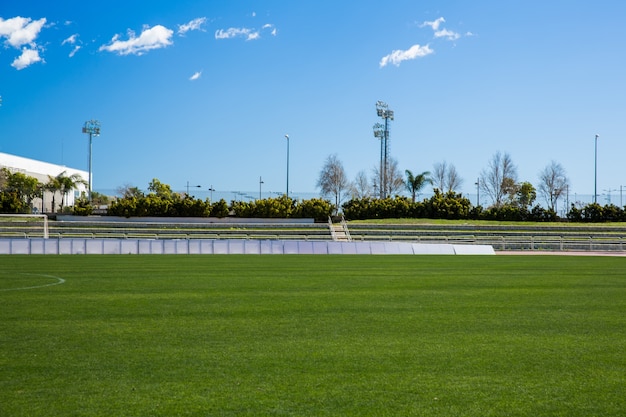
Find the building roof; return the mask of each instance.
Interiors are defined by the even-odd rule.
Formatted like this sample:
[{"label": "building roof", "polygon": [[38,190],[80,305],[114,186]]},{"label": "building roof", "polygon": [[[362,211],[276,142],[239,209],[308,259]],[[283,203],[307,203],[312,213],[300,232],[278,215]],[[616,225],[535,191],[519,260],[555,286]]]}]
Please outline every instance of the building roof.
[{"label": "building roof", "polygon": [[42,176],[44,177],[51,176],[55,177],[64,172],[69,176],[76,174],[80,175],[84,180],[88,180],[89,174],[87,171],[71,168],[64,166],[13,155],[0,152],[0,167],[5,167],[17,171],[26,173],[33,176]]}]

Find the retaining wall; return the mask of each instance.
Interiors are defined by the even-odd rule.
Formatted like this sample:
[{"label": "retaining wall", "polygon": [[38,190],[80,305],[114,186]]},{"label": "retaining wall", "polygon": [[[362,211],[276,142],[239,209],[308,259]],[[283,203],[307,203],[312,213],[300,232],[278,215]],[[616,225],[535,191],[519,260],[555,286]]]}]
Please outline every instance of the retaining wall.
[{"label": "retaining wall", "polygon": [[422,244],[418,243],[365,241],[357,242],[281,240],[203,239],[94,239],[73,238],[53,239],[33,238],[31,239],[0,239],[0,254],[49,254],[53,255],[80,254],[194,254],[202,255],[219,254],[370,254],[378,255],[391,254],[444,254],[448,255],[461,254],[495,254],[493,247],[489,245]]}]

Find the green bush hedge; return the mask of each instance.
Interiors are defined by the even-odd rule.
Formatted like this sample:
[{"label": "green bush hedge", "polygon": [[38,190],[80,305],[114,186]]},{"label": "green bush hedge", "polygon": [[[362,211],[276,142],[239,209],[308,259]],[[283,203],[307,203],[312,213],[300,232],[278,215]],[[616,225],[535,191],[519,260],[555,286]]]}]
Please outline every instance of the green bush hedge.
[{"label": "green bush hedge", "polygon": [[[212,204],[208,201],[204,201],[187,196],[181,197],[177,195],[161,196],[154,194],[139,197],[133,196],[119,199],[111,204],[108,209],[108,214],[113,216],[130,217],[215,217],[222,218],[231,215],[242,218],[313,218],[318,221],[325,221],[332,213],[334,208],[328,201],[321,199],[314,199],[298,202],[285,196],[247,202],[241,201],[232,201],[230,207],[223,199]],[[77,214],[84,214],[80,210]]]}]

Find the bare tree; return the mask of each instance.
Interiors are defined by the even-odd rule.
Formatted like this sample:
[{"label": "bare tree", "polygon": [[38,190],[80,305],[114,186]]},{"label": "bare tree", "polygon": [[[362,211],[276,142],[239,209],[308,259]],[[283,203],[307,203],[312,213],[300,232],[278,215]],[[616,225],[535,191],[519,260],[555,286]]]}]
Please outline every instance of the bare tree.
[{"label": "bare tree", "polygon": [[[378,166],[373,169],[372,184],[373,189],[379,192],[379,194],[390,198],[393,195],[398,195],[405,187],[405,183],[402,175],[399,169],[397,160],[389,157],[387,165],[386,175],[381,177]],[[384,178],[385,183],[382,186],[382,193],[381,190],[380,178]]]},{"label": "bare tree", "polygon": [[360,199],[367,198],[371,196],[372,190],[368,180],[367,175],[364,171],[359,171],[350,189],[352,199]]},{"label": "bare tree", "polygon": [[140,198],[144,196],[143,192],[137,187],[133,186],[129,184],[125,184],[122,186],[117,188],[116,191],[117,194],[122,196],[122,198]]},{"label": "bare tree", "polygon": [[398,163],[396,159],[390,158],[388,165],[388,170],[387,179],[388,183],[387,196],[398,195],[405,187],[404,178],[398,167]]},{"label": "bare tree", "polygon": [[453,164],[448,165],[448,164],[445,160],[443,163],[435,163],[432,176],[433,186],[443,192],[450,191],[454,191],[462,185],[463,181]]},{"label": "bare tree", "polygon": [[320,173],[317,184],[324,196],[333,195],[335,199],[335,206],[338,211],[342,198],[342,194],[350,185],[349,181],[347,178],[343,165],[336,154],[327,157],[326,161]]},{"label": "bare tree", "polygon": [[503,154],[498,151],[493,156],[487,169],[482,171],[480,178],[480,189],[484,192],[492,199],[493,203],[496,207],[500,207],[503,203],[506,196],[511,195],[511,192],[516,193],[512,190],[511,186],[517,183],[517,170],[508,152]]},{"label": "bare tree", "polygon": [[445,160],[444,162],[435,164],[432,173],[432,181],[433,187],[439,189],[440,191],[444,191],[446,184],[446,179],[447,163]]},{"label": "bare tree", "polygon": [[448,170],[447,179],[447,191],[455,191],[463,185],[463,180],[458,173],[455,166],[451,164]]},{"label": "bare tree", "polygon": [[565,169],[558,163],[553,160],[553,161],[542,170],[540,174],[540,181],[539,190],[544,197],[548,205],[550,210],[555,211],[558,200],[566,190],[569,184],[569,181],[566,175]]}]

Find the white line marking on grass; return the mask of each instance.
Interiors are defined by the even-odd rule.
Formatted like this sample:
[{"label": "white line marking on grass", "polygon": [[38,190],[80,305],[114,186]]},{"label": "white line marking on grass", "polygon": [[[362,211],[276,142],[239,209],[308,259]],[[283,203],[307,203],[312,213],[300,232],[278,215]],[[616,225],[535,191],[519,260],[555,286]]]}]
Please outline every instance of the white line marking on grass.
[{"label": "white line marking on grass", "polygon": [[12,288],[0,289],[0,292],[34,289],[48,287],[58,285],[65,283],[65,280],[62,278],[50,275],[43,274],[21,273],[20,275],[43,277],[56,279],[57,281],[52,283],[34,286],[24,287]]}]

